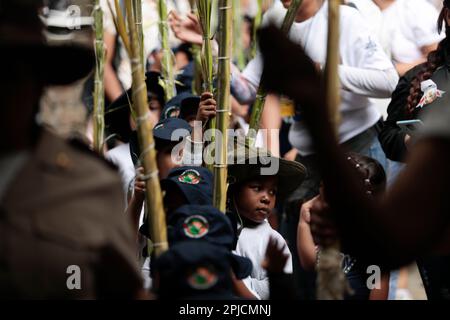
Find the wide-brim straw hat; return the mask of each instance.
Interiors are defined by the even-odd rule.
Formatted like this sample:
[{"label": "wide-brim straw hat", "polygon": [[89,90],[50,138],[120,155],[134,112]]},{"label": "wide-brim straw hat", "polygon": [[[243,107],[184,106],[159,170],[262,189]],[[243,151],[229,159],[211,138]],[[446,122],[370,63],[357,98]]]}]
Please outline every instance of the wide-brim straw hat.
[{"label": "wide-brim straw hat", "polygon": [[[64,28],[48,24],[49,18],[40,14],[43,7],[42,1],[34,0],[16,0],[12,1],[2,1],[0,9],[0,49],[4,52],[22,57],[26,57],[27,61],[31,61],[34,70],[47,85],[63,85],[71,83],[88,75],[93,69],[95,62],[95,56],[93,46],[92,29],[90,25],[68,25]],[[76,3],[82,13],[93,8],[92,2],[84,0]]]},{"label": "wide-brim straw hat", "polygon": [[[267,176],[277,176],[278,180],[277,196],[277,200],[282,201],[286,198],[301,185],[305,178],[307,173],[305,166],[298,162],[287,160],[273,156],[268,150],[261,148],[250,147],[247,141],[244,143],[235,143],[232,156],[229,159],[228,171],[228,182],[231,184],[238,184],[243,183],[255,178]],[[276,163],[278,163],[278,168],[274,171],[268,168],[275,163],[274,169],[276,169]]]}]

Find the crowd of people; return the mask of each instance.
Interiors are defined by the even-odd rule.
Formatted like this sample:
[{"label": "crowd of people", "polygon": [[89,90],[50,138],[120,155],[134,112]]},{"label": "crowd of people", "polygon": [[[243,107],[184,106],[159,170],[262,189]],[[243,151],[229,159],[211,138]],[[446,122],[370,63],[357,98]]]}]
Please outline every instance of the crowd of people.
[{"label": "crowd of people", "polygon": [[[450,1],[406,0],[349,0],[340,6],[339,76],[340,124],[332,128],[323,79],[327,60],[328,0],[303,0],[287,35],[279,31],[292,0],[239,0],[239,17],[238,55],[230,61],[230,126],[237,134],[230,137],[225,211],[214,207],[214,176],[204,156],[203,132],[224,107],[217,104],[217,91],[209,92],[196,82],[197,63],[195,53],[205,41],[193,1],[167,0],[169,33],[176,79],[176,95],[166,100],[162,61],[163,50],[159,33],[160,20],[157,0],[142,0],[143,52],[148,105],[167,230],[168,250],[157,256],[154,249],[161,245],[153,239],[146,199],[149,176],[144,174],[142,145],[137,130],[140,121],[133,112],[132,62],[117,29],[117,18],[126,1],[101,0],[106,54],[104,69],[105,107],[104,118],[106,139],[100,155],[92,150],[93,133],[86,129],[85,137],[59,137],[39,116],[40,101],[46,87],[68,85],[81,80],[84,84],[83,101],[88,112],[86,127],[91,128],[95,61],[92,11],[93,0],[0,1],[0,43],[4,53],[0,118],[2,134],[0,156],[0,298],[74,299],[120,298],[129,299],[295,299],[314,300],[317,296],[317,269],[326,248],[339,240],[342,271],[351,288],[344,298],[350,300],[385,300],[394,298],[399,268],[417,263],[428,299],[450,299],[450,206],[445,193],[450,190],[448,168],[450,161],[450,123],[448,66],[450,13]],[[268,91],[260,125],[261,131],[254,146],[244,138],[261,84]],[[81,8],[77,28],[70,28],[59,19],[73,4]],[[382,271],[375,287],[368,286],[371,265]],[[218,40],[212,38],[213,62],[218,64]],[[213,1],[213,25],[218,21]],[[278,170],[266,170],[275,162]],[[256,31],[259,13],[263,18]]]}]

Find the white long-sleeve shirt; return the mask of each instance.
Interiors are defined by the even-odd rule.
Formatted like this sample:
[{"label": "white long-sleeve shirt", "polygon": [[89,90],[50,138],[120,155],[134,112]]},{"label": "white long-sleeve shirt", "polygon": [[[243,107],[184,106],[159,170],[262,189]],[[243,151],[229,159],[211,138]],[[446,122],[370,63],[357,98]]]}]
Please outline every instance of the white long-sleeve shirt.
[{"label": "white long-sleeve shirt", "polygon": [[[392,63],[383,51],[376,38],[371,36],[370,30],[357,10],[348,6],[340,6],[340,41],[339,45],[340,55],[339,77],[341,84],[341,124],[339,130],[339,139],[341,143],[347,141],[371,127],[380,119],[381,115],[374,104],[369,98],[389,98],[398,81],[398,75]],[[290,39],[302,46],[309,57],[316,62],[325,66],[327,43],[328,4],[326,0],[317,13],[309,19],[300,23],[294,23],[289,34]],[[238,100],[254,98],[262,73],[262,56],[259,52],[256,57],[248,64],[241,76],[235,73],[232,78],[232,92],[237,96]],[[314,153],[309,135],[303,122],[299,121],[292,126],[289,139],[292,144],[302,156]],[[281,26],[286,11],[280,3],[276,3],[265,15],[263,19],[264,24],[274,23]]]}]

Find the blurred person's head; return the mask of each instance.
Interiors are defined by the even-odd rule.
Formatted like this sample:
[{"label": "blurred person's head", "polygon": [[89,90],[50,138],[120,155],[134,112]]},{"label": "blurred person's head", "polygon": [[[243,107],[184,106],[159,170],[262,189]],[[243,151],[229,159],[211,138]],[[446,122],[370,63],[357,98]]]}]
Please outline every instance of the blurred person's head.
[{"label": "blurred person's head", "polygon": [[[153,129],[154,146],[156,151],[156,157],[159,179],[163,179],[167,177],[171,169],[180,166],[181,161],[183,154],[185,139],[191,133],[191,128],[187,122],[181,119],[175,118],[169,118],[160,121]],[[130,137],[130,152],[132,160],[135,166],[139,166],[143,156],[139,146],[137,133],[135,130]]]},{"label": "blurred person's head", "polygon": [[[105,129],[110,134],[115,134],[117,138],[124,142],[128,142],[130,138],[131,133],[137,129],[136,124],[132,116],[131,109],[132,100],[133,96],[132,92],[132,88],[130,88],[109,105],[105,108]],[[158,120],[160,116],[162,108],[165,103],[164,89],[160,84],[160,74],[156,72],[147,72],[145,76],[146,77],[145,81],[147,90],[147,97],[149,110]]]},{"label": "blurred person's head", "polygon": [[[2,53],[1,65],[2,75],[0,82],[2,89],[0,115],[0,124],[2,135],[0,145],[2,152],[27,147],[36,136],[32,132],[37,126],[34,118],[39,109],[39,101],[43,93],[44,87],[50,85],[64,85],[69,84],[84,77],[92,70],[94,63],[94,55],[90,28],[85,28],[80,24],[76,30],[65,30],[72,38],[72,42],[54,41],[57,35],[63,28],[53,27],[47,16],[42,17],[47,24],[47,28],[38,14],[42,13],[43,1],[16,0],[18,1],[2,1],[0,11],[0,46]],[[84,14],[87,7],[87,1],[80,3],[81,13]]]},{"label": "blurred person's head", "polygon": [[384,169],[380,163],[376,160],[372,158],[359,154],[350,152],[352,153],[346,153],[346,160],[350,163],[364,183],[365,191],[368,196],[375,197],[382,195],[385,191],[386,187],[386,174]]},{"label": "blurred person's head", "polygon": [[191,45],[187,43],[183,43],[177,47],[174,51],[176,68],[178,70],[180,70],[188,65],[189,62],[193,60],[193,58],[191,50]]}]

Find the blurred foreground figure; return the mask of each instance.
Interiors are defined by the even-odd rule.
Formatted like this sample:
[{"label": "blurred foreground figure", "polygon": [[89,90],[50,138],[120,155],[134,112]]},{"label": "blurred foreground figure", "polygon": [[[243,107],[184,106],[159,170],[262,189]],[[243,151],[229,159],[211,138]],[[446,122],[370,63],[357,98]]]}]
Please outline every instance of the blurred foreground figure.
[{"label": "blurred foreground figure", "polygon": [[[94,58],[90,26],[72,26],[69,22],[65,28],[44,27],[42,21],[38,15],[41,3],[35,0],[0,0],[0,45],[2,53],[1,68],[3,75],[1,79],[0,140],[0,298],[53,299],[134,298],[141,287],[141,281],[134,255],[133,237],[130,224],[121,211],[123,198],[119,178],[112,167],[91,152],[80,142],[63,140],[35,122],[39,100],[45,86],[68,84],[87,75],[93,68]],[[92,9],[92,3],[83,0],[76,3],[82,14]],[[65,9],[55,6],[59,11],[47,10],[49,22],[52,14],[68,12],[68,0]],[[78,19],[83,25],[87,19]]]},{"label": "blurred foreground figure", "polygon": [[[302,112],[318,154],[318,158],[330,207],[311,207],[311,223],[315,242],[321,245],[330,243],[330,224],[326,214],[331,212],[339,232],[343,249],[367,263],[377,265],[388,270],[407,264],[415,259],[435,254],[450,254],[450,201],[447,194],[450,187],[450,109],[446,102],[432,109],[423,117],[424,125],[418,134],[409,156],[408,166],[399,176],[397,181],[383,199],[376,201],[367,198],[364,193],[364,183],[359,179],[338,145],[329,119],[322,80],[313,63],[305,54],[302,48],[288,40],[278,29],[271,27],[260,32],[260,45],[264,58],[264,67],[267,74],[267,88],[289,96],[302,106]],[[450,22],[450,13],[445,20],[447,27]]]}]

